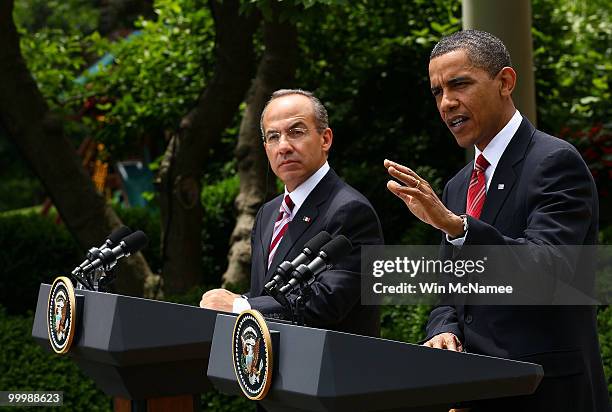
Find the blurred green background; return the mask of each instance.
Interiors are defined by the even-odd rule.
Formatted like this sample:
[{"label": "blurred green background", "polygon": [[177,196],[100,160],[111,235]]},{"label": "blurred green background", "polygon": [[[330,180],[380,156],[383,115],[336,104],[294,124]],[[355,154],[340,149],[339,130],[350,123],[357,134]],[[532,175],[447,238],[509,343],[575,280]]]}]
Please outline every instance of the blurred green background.
[{"label": "blurred green background", "polygon": [[[151,241],[143,254],[154,273],[163,269],[159,188],[151,178],[159,169],[169,137],[212,79],[215,65],[215,21],[206,0],[15,0],[13,16],[20,38],[21,53],[49,109],[61,116],[66,137],[77,147],[90,140],[97,144],[93,160],[109,165],[111,173],[120,176],[119,163],[139,158],[151,181],[135,189],[137,198],[131,199],[124,183],[101,190],[125,225],[146,231]],[[441,122],[428,88],[427,65],[430,50],[439,38],[461,28],[461,3],[449,0],[399,2],[391,0],[369,1],[299,0],[287,2],[280,18],[297,28],[295,85],[316,92],[327,107],[335,137],[330,162],[342,177],[368,197],[380,215],[387,244],[436,244],[440,235],[404,212],[403,205],[386,191],[382,160],[388,156],[410,164],[438,190],[464,165],[465,155]],[[63,390],[67,410],[111,410],[111,401],[67,359],[45,353],[30,337],[38,285],[68,271],[81,261],[84,252],[52,208],[42,213],[48,194],[0,125],[0,354],[0,390]],[[612,178],[612,146],[610,97],[612,28],[608,1],[532,0],[533,36],[538,128],[576,144],[595,177],[600,195],[600,242],[612,244],[611,186]],[[228,126],[210,148],[202,171],[200,200],[203,212],[201,244],[201,278],[187,290],[166,294],[164,299],[197,305],[203,289],[220,286],[236,216],[234,203],[240,187],[235,149],[244,107],[243,103]],[[408,342],[423,339],[428,307],[383,307],[383,337]],[[600,306],[598,318],[601,348],[609,388],[612,393],[612,309]],[[201,398],[204,410],[255,410],[247,401],[210,392]],[[273,1],[243,1],[241,13],[260,13],[264,20],[273,13]],[[263,55],[263,35],[260,29],[252,36],[255,57]]]}]

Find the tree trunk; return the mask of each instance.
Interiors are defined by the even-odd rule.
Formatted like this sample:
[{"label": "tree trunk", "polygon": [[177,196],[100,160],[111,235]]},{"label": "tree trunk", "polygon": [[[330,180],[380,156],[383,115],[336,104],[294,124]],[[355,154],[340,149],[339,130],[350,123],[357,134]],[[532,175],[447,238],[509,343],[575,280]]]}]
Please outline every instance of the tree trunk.
[{"label": "tree trunk", "polygon": [[214,74],[197,104],[182,120],[179,130],[171,139],[160,168],[160,199],[163,223],[163,273],[165,290],[170,293],[182,292],[202,282],[201,236],[203,212],[200,200],[202,169],[210,148],[220,138],[223,131],[231,122],[239,105],[244,98],[255,69],[253,46],[253,35],[259,23],[259,15],[244,16],[239,14],[240,0],[212,0],[210,4],[216,27],[216,64]]},{"label": "tree trunk", "polygon": [[[64,134],[62,119],[50,111],[48,106],[32,77],[21,55],[18,35],[12,18],[13,0],[0,1],[0,121],[6,130],[9,138],[17,147],[25,160],[41,181],[56,207],[68,229],[83,249],[100,244],[110,232],[121,224],[119,218],[96,191],[91,180],[79,163],[75,149]],[[137,254],[121,262],[119,269],[117,284],[118,290],[122,293],[139,296],[150,295],[144,291],[144,284],[156,286],[155,278],[141,254]],[[65,262],[67,271],[80,262]]]},{"label": "tree trunk", "polygon": [[275,90],[291,87],[294,80],[297,61],[297,31],[294,25],[289,22],[280,23],[276,21],[264,23],[264,36],[265,50],[258,68],[257,75],[250,88],[246,110],[241,123],[238,142],[235,153],[240,181],[240,191],[235,201],[237,212],[236,224],[230,239],[230,249],[228,255],[228,267],[223,276],[224,286],[234,285],[238,288],[248,286],[251,256],[250,237],[256,213],[267,197],[266,188],[271,187],[274,191],[274,175],[268,172],[268,164],[261,138],[260,117],[266,102]]}]

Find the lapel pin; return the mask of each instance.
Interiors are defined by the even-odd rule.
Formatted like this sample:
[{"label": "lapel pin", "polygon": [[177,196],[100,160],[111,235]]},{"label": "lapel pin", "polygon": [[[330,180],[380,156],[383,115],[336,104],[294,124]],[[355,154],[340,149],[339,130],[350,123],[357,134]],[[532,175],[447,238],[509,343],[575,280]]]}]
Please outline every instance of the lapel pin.
[{"label": "lapel pin", "polygon": [[503,183],[502,184],[498,184],[497,189],[499,190],[503,190],[505,186]]},{"label": "lapel pin", "polygon": [[304,216],[302,220],[307,223],[309,223],[311,220],[311,218],[307,216]]}]

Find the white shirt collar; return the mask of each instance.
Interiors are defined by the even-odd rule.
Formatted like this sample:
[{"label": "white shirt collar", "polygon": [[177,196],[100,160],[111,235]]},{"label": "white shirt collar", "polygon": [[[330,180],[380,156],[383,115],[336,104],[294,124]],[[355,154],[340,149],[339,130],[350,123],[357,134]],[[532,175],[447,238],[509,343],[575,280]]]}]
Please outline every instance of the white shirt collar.
[{"label": "white shirt collar", "polygon": [[331,169],[327,161],[318,169],[318,170],[305,181],[302,183],[290,193],[287,191],[287,187],[285,185],[285,195],[290,194],[291,199],[294,204],[292,211],[291,218],[294,217],[301,206],[312,191],[323,178],[327,173]]},{"label": "white shirt collar", "polygon": [[491,181],[496,168],[504,152],[520,125],[523,118],[519,111],[517,109],[509,121],[489,143],[482,152],[476,146],[475,149],[474,165],[478,156],[481,152],[490,165],[485,172],[485,176],[488,190]]}]

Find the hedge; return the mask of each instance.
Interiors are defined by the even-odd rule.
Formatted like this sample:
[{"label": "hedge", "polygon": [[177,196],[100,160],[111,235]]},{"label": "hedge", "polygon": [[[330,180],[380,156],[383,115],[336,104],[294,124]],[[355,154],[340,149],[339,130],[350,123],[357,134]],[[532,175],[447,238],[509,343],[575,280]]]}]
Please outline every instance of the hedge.
[{"label": "hedge", "polygon": [[[27,310],[35,307],[40,282],[50,283],[59,274],[66,274],[82,261],[85,253],[81,250],[64,225],[56,223],[54,218],[32,212],[25,214],[0,214],[0,302],[10,314],[24,314]],[[123,222],[134,230],[140,229],[146,232],[150,240],[149,245],[142,251],[153,270],[160,265],[160,233],[158,213],[143,209],[117,209]]]}]

